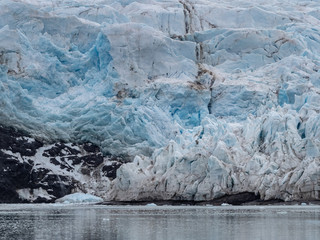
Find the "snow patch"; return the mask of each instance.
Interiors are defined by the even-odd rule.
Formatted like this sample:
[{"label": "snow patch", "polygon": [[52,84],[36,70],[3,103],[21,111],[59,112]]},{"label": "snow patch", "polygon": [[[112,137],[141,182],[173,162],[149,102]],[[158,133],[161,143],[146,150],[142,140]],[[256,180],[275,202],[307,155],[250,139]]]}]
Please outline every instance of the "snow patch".
[{"label": "snow patch", "polygon": [[48,200],[53,199],[54,199],[54,196],[51,195],[45,190],[40,187],[41,188],[36,189],[32,189],[28,188],[22,189],[17,190],[18,195],[19,193],[19,198],[23,200],[27,200],[29,202],[33,202],[39,198],[43,198]]}]

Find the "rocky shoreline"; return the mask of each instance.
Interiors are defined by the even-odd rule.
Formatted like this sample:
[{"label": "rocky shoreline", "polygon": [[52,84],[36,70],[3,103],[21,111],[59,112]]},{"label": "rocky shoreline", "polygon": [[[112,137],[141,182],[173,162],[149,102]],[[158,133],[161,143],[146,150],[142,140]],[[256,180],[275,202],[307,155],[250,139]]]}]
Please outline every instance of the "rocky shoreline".
[{"label": "rocky shoreline", "polygon": [[222,206],[232,205],[239,206],[251,206],[258,205],[258,206],[275,205],[320,205],[320,200],[311,200],[289,201],[284,201],[280,199],[265,200],[261,200],[258,196],[253,193],[242,193],[229,196],[225,196],[220,198],[209,201],[199,201],[177,200],[157,200],[151,201],[153,200],[139,201],[107,201],[97,204],[100,205],[107,205],[112,206],[116,205],[135,206],[143,206],[147,205],[156,206],[168,206],[166,205],[173,206]]},{"label": "rocky shoreline", "polygon": [[219,201],[199,201],[201,202],[195,201],[154,201],[148,202],[150,201],[130,201],[126,202],[120,201],[109,201],[96,204],[96,205],[119,206],[143,206],[147,205],[156,206],[226,206],[230,205],[237,206],[284,206],[303,205],[301,206],[310,205],[320,205],[320,201],[319,200],[309,201],[293,201],[285,202],[281,200],[262,200],[254,201],[238,204],[226,203]]}]

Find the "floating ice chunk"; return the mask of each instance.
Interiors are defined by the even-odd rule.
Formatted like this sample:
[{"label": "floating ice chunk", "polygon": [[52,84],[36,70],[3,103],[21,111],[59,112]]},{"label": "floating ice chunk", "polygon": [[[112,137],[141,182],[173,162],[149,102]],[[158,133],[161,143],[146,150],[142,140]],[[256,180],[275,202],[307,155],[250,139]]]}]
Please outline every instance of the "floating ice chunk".
[{"label": "floating ice chunk", "polygon": [[61,198],[56,200],[55,202],[58,203],[63,203],[67,204],[71,203],[96,203],[103,202],[103,199],[99,197],[90,194],[80,193],[74,193],[65,196]]},{"label": "floating ice chunk", "polygon": [[230,206],[231,204],[226,203],[222,203],[221,206]]},{"label": "floating ice chunk", "polygon": [[150,203],[145,206],[152,207],[158,206],[154,203]]}]

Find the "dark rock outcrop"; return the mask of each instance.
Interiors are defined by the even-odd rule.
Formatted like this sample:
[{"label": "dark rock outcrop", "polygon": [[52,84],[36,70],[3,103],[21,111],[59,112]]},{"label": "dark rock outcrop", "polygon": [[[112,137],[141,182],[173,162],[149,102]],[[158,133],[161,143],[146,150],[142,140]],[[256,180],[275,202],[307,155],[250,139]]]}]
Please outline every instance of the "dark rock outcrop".
[{"label": "dark rock outcrop", "polygon": [[90,190],[91,183],[97,185],[101,184],[108,179],[114,179],[116,176],[116,171],[122,164],[120,159],[108,156],[103,156],[98,146],[91,143],[78,144],[68,143],[57,143],[49,145],[33,138],[26,133],[9,127],[0,126],[0,203],[54,202],[54,200],[79,189],[86,191]]}]

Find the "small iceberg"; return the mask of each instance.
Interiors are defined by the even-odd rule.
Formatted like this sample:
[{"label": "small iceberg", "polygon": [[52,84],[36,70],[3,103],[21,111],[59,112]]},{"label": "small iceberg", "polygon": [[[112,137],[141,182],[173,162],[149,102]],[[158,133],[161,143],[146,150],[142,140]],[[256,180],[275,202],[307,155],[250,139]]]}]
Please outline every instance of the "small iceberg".
[{"label": "small iceberg", "polygon": [[103,202],[103,199],[99,197],[90,194],[80,193],[72,193],[74,194],[70,194],[56,200],[55,203],[72,204],[81,204],[90,203],[90,204],[94,203],[98,203]]},{"label": "small iceberg", "polygon": [[145,206],[153,207],[158,206],[154,203],[150,203]]},{"label": "small iceberg", "polygon": [[222,203],[221,206],[230,206],[231,204],[226,203]]}]

